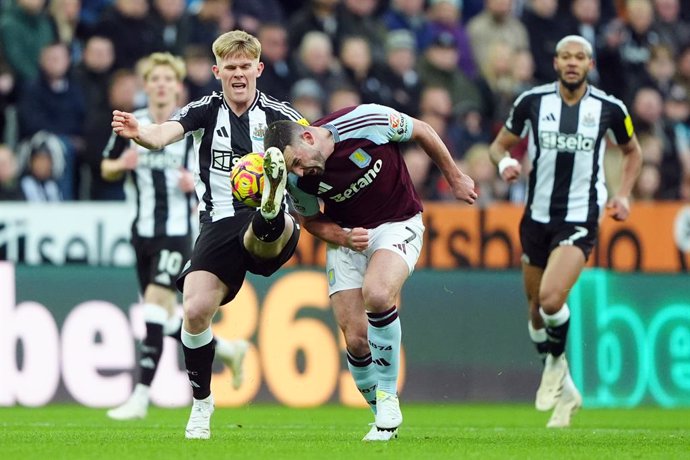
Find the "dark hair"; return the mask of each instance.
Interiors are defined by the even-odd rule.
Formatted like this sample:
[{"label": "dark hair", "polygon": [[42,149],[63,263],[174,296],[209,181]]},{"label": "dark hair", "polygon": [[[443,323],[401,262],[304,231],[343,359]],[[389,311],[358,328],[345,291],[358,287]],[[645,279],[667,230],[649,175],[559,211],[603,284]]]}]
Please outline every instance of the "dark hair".
[{"label": "dark hair", "polygon": [[270,124],[264,135],[264,151],[271,147],[275,147],[284,152],[287,145],[291,145],[297,136],[302,126],[295,122],[287,120],[279,120]]}]

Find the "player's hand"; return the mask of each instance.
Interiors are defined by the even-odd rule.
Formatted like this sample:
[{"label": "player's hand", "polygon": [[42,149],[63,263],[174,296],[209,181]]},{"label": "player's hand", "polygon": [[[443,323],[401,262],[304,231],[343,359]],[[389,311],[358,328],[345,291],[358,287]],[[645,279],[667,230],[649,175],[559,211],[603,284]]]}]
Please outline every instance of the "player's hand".
[{"label": "player's hand", "polygon": [[138,151],[134,148],[129,148],[124,151],[120,157],[120,163],[123,170],[133,170],[137,167],[138,163]]},{"label": "player's hand", "polygon": [[608,214],[612,218],[617,221],[624,221],[629,216],[629,212],[630,208],[629,201],[627,197],[614,197],[606,206]]},{"label": "player's hand", "polygon": [[[499,173],[502,179],[508,183],[512,183],[516,181],[519,177],[521,173],[521,165],[515,158],[505,157],[499,164]],[[505,165],[501,164],[506,161]]]},{"label": "player's hand", "polygon": [[352,229],[347,232],[347,247],[352,250],[360,252],[366,250],[369,245],[369,240],[368,229],[357,227]]},{"label": "player's hand", "polygon": [[135,116],[130,113],[117,110],[113,110],[113,118],[111,124],[113,130],[116,134],[128,139],[136,139],[139,135],[139,124]]},{"label": "player's hand", "polygon": [[181,191],[185,193],[192,193],[195,189],[194,178],[192,173],[188,170],[180,166],[180,178],[178,182],[178,186]]},{"label": "player's hand", "polygon": [[478,197],[478,193],[476,192],[474,180],[468,175],[462,174],[459,180],[453,183],[452,186],[453,193],[456,199],[464,201],[469,204],[473,204]]}]

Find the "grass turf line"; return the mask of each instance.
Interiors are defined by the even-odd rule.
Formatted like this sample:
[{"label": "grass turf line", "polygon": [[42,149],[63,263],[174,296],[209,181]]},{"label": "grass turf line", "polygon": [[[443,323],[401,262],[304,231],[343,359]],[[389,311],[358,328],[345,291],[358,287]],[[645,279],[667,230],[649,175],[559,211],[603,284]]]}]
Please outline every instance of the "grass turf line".
[{"label": "grass turf line", "polygon": [[86,408],[74,405],[56,405],[37,408],[0,408],[0,451],[6,459],[175,459],[182,458],[219,459],[371,459],[534,458],[584,458],[588,459],[655,458],[690,458],[690,409],[667,410],[656,408],[642,408],[623,410],[583,410],[578,413],[571,428],[554,430],[544,428],[550,413],[541,413],[526,405],[435,405],[403,404],[404,421],[398,440],[387,443],[364,443],[360,441],[373,418],[367,410],[330,406],[308,409],[293,409],[275,405],[254,405],[238,408],[217,408],[212,420],[212,440],[206,441],[183,439],[189,409],[167,409],[151,408],[146,420],[126,422],[109,421],[104,410]]}]

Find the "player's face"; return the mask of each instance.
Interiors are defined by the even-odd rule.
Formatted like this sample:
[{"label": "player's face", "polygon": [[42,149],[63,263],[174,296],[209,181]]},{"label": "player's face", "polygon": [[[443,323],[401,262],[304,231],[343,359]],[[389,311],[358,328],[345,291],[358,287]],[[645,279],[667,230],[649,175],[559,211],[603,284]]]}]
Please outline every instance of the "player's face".
[{"label": "player's face", "polygon": [[301,140],[297,145],[291,145],[287,146],[284,152],[288,170],[299,176],[320,175],[324,175],[326,158],[315,146]]},{"label": "player's face", "polygon": [[212,68],[214,74],[221,82],[223,93],[226,99],[232,104],[242,106],[250,104],[253,100],[255,96],[257,78],[261,75],[264,65],[257,59],[253,59],[245,56],[235,55],[233,56],[227,56],[219,61]]},{"label": "player's face", "polygon": [[588,73],[593,67],[593,60],[587,53],[582,44],[575,42],[567,43],[554,58],[554,69],[556,70],[559,80],[563,86],[572,91],[582,86],[586,80]]},{"label": "player's face", "polygon": [[177,78],[175,71],[170,67],[166,65],[160,65],[153,68],[145,82],[145,90],[150,104],[159,106],[164,105],[175,105],[182,88],[181,83]]}]

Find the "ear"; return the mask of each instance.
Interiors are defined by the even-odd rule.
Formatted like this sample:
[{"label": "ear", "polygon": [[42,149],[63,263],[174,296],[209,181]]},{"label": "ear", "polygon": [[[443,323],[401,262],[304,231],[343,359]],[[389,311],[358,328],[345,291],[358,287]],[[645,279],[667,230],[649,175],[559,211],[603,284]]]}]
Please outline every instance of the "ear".
[{"label": "ear", "polygon": [[260,77],[265,67],[264,63],[263,62],[259,62],[257,68],[257,77]]},{"label": "ear", "polygon": [[315,137],[311,131],[305,129],[302,134],[301,136],[304,140],[304,141],[310,145],[314,145],[315,141]]},{"label": "ear", "polygon": [[553,61],[553,68],[557,73],[557,58],[558,57],[554,56]]},{"label": "ear", "polygon": [[218,66],[215,64],[213,65],[212,66],[212,71],[215,77],[215,79],[220,80],[219,70],[220,70]]}]

